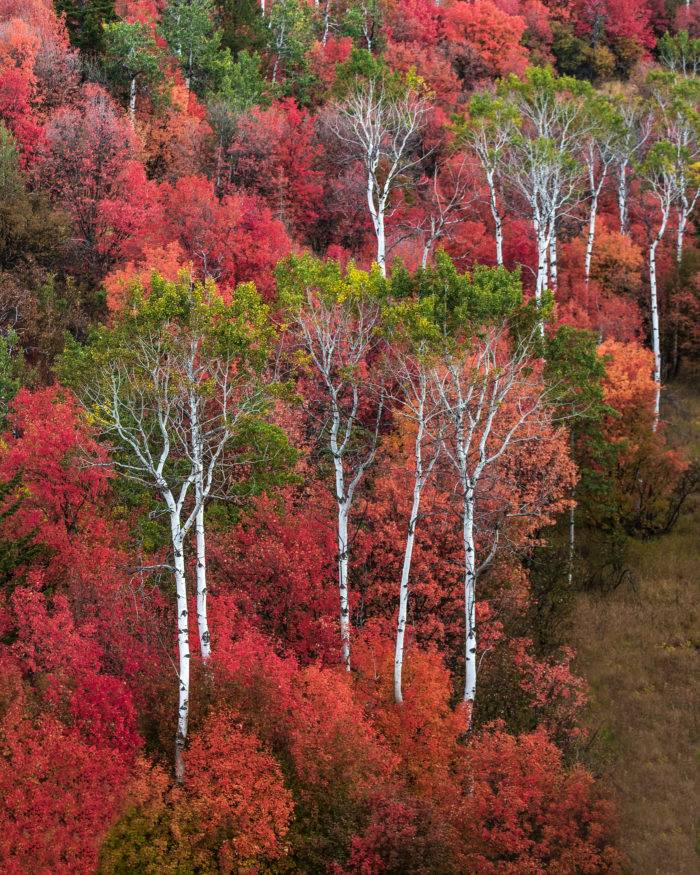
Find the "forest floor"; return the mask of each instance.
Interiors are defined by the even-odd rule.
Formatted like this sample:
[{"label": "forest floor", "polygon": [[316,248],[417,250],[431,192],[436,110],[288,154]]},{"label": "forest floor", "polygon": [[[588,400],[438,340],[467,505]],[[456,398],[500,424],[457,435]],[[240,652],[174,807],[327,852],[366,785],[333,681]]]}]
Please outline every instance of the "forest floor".
[{"label": "forest floor", "polygon": [[[574,611],[572,637],[578,654],[577,668],[590,684],[591,700],[586,718],[591,734],[589,764],[616,798],[620,820],[620,846],[628,861],[628,871],[634,875],[696,875],[700,870],[698,751],[700,703],[700,630],[697,625],[700,590],[700,501],[696,501],[693,511],[685,515],[669,535],[632,545],[632,562],[636,586],[624,585],[608,596],[579,595]],[[673,443],[686,447],[695,458],[700,458],[700,373],[666,387],[663,413]]]}]

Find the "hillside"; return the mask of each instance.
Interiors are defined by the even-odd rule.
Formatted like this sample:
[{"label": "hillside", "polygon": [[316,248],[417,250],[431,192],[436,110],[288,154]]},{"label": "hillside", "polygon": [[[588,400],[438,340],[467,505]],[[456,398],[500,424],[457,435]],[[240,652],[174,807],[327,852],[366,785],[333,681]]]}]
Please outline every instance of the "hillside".
[{"label": "hillside", "polygon": [[[700,807],[697,754],[699,738],[700,690],[697,681],[700,672],[698,610],[700,591],[700,508],[696,505],[671,534],[633,545],[634,586],[626,584],[607,597],[580,595],[574,612],[573,633],[577,668],[592,686],[592,703],[585,717],[593,736],[588,755],[596,771],[612,786],[619,804],[621,843],[634,875],[692,875],[698,871],[698,811]],[[664,412],[673,441],[700,455],[700,396],[696,379],[687,378],[668,387],[664,394]]]}]

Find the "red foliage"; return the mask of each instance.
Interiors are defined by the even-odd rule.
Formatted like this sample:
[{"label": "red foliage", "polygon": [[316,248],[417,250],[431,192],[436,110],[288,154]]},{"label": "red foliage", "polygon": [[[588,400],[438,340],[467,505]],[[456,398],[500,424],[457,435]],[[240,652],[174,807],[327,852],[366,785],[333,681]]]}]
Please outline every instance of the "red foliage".
[{"label": "red foliage", "polygon": [[274,285],[273,270],[278,261],[290,252],[291,245],[282,225],[257,196],[237,193],[228,194],[220,200],[215,196],[212,182],[203,176],[188,176],[180,179],[173,185],[165,183],[161,186],[160,196],[163,212],[163,224],[161,229],[151,228],[151,242],[165,244],[175,241],[200,275],[214,277],[225,289],[246,281],[253,280],[263,296],[271,297]]},{"label": "red foliage", "polygon": [[338,598],[335,580],[336,544],[331,522],[329,501],[316,489],[311,501],[300,508],[293,505],[291,492],[285,493],[286,505],[284,512],[265,496],[258,501],[254,510],[232,531],[218,538],[210,551],[217,575],[224,575],[246,600],[251,615],[257,616],[264,631],[291,651],[303,663],[319,658],[330,664],[337,664],[339,652],[338,623]]},{"label": "red foliage", "polygon": [[321,174],[316,165],[321,149],[315,137],[313,121],[307,111],[298,108],[293,99],[289,98],[266,109],[254,108],[238,120],[237,133],[229,154],[233,167],[233,182],[247,191],[255,192],[264,198],[273,213],[288,229],[291,235],[306,238],[317,220],[322,193]]},{"label": "red foliage", "polygon": [[464,797],[460,819],[468,849],[468,870],[491,875],[529,875],[534,872],[555,875],[576,871],[584,873],[615,873],[621,871],[621,858],[611,845],[614,823],[610,805],[596,798],[592,776],[579,766],[568,772],[563,766],[560,752],[542,730],[516,738],[495,727],[470,744],[465,762],[469,791]]},{"label": "red foliage", "polygon": [[19,533],[35,532],[35,540],[51,549],[58,557],[57,561],[70,563],[72,549],[87,532],[96,543],[104,532],[108,521],[95,519],[94,511],[105,495],[110,475],[105,448],[95,441],[79,419],[77,404],[70,394],[56,387],[32,391],[22,388],[13,402],[8,416],[12,432],[6,436],[0,457],[0,474],[7,480],[22,472],[22,505],[11,521]]},{"label": "red foliage", "polygon": [[136,242],[148,228],[157,223],[156,186],[147,180],[142,165],[137,161],[138,145],[132,126],[118,110],[109,96],[98,85],[88,84],[83,87],[80,98],[75,106],[59,108],[50,118],[45,128],[45,141],[37,165],[37,175],[40,182],[73,220],[76,234],[75,251],[76,264],[84,263],[86,268],[101,277],[120,259],[134,254]]},{"label": "red foliage", "polygon": [[526,27],[524,19],[518,15],[513,16],[504,12],[491,0],[476,0],[472,4],[456,0],[445,8],[444,34],[449,43],[449,50],[452,56],[463,69],[470,80],[507,75],[509,73],[522,73],[527,65],[527,51],[520,43]]},{"label": "red foliage", "polygon": [[203,730],[192,738],[187,755],[187,787],[192,795],[191,809],[200,818],[203,834],[215,836],[220,845],[219,852],[219,866],[222,873],[239,872],[243,862],[247,867],[265,860],[273,860],[285,854],[284,841],[293,807],[291,796],[284,786],[279,765],[269,754],[261,750],[258,740],[244,731],[235,714],[229,711],[220,711],[210,716]]},{"label": "red foliage", "polygon": [[118,812],[128,771],[124,761],[108,748],[97,747],[85,741],[78,731],[65,726],[47,712],[33,719],[19,697],[7,710],[0,724],[0,791],[3,801],[3,829],[0,835],[0,861],[5,872],[17,875],[28,872],[79,875],[95,872],[101,840]]},{"label": "red foliage", "polygon": [[42,129],[35,117],[30,103],[32,94],[32,88],[29,80],[22,70],[14,68],[8,68],[0,72],[0,119],[14,136],[18,144],[22,160],[25,165],[30,161],[41,140]]}]

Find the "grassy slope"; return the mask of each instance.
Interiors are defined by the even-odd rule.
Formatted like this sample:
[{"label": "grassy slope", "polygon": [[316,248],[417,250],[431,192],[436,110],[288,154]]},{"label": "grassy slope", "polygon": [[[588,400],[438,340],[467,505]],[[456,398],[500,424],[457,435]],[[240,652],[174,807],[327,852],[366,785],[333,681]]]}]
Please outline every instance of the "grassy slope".
[{"label": "grassy slope", "polygon": [[[578,600],[573,620],[573,635],[578,654],[578,669],[591,685],[592,697],[587,720],[594,735],[589,751],[592,767],[608,782],[619,803],[621,844],[634,875],[696,875],[700,870],[698,758],[698,716],[700,712],[698,600],[700,579],[700,507],[690,516],[686,516],[672,533],[657,540],[634,545],[633,563],[639,579],[635,593],[628,586],[603,599],[583,594]],[[667,388],[664,413],[675,441],[687,447],[696,457],[700,457],[700,394],[690,381]]]}]

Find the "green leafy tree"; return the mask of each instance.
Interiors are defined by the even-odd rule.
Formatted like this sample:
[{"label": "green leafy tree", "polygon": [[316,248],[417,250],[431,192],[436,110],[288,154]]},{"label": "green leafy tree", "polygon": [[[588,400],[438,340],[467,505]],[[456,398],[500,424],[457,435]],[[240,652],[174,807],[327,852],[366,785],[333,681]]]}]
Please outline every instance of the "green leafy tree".
[{"label": "green leafy tree", "polygon": [[[597,350],[597,339],[594,333],[563,325],[545,339],[545,375],[550,387],[551,396],[558,409],[560,417],[568,424],[572,457],[578,465],[580,478],[574,494],[577,503],[587,507],[593,502],[609,501],[605,494],[607,479],[601,474],[607,467],[615,448],[604,438],[601,426],[605,416],[613,411],[605,404],[602,383],[605,376],[605,361]],[[572,586],[576,544],[576,505],[572,505],[569,512],[568,583]]]},{"label": "green leafy tree", "polygon": [[127,94],[130,115],[133,121],[136,113],[138,92],[150,92],[153,96],[163,79],[161,52],[150,27],[139,22],[132,23],[118,21],[104,25],[105,65],[109,78],[119,90]]},{"label": "green leafy tree", "polygon": [[674,35],[666,32],[657,43],[657,50],[660,60],[668,69],[685,77],[697,76],[700,71],[700,37],[691,37],[687,30],[682,30]]},{"label": "green leafy tree", "polygon": [[200,93],[209,88],[218,86],[226,75],[231,65],[232,61],[229,49],[222,46],[222,31],[214,26],[214,8],[212,0],[170,0],[163,13],[159,27],[159,31],[178,60],[184,76],[187,89],[192,88]]},{"label": "green leafy tree", "polygon": [[59,373],[83,401],[93,422],[114,445],[113,463],[119,474],[157,493],[169,520],[177,609],[179,697],[175,757],[175,774],[181,781],[184,774],[183,752],[187,737],[190,682],[190,653],[187,590],[184,551],[186,538],[192,529],[196,534],[197,612],[201,656],[206,662],[211,648],[206,602],[205,504],[214,496],[225,492],[238,473],[251,466],[273,467],[281,461],[270,456],[286,446],[277,429],[266,420],[269,392],[261,380],[274,334],[267,310],[252,284],[238,286],[230,303],[224,303],[212,281],[202,285],[183,272],[177,282],[168,282],[154,273],[148,288],[134,284],[128,305],[111,326],[101,326],[84,348],[71,342],[59,365]]},{"label": "green leafy tree", "polygon": [[55,4],[56,10],[60,15],[64,15],[72,44],[89,56],[99,56],[105,51],[105,38],[103,25],[116,21],[115,5],[114,0],[56,0]]}]

